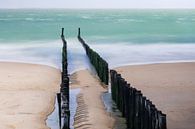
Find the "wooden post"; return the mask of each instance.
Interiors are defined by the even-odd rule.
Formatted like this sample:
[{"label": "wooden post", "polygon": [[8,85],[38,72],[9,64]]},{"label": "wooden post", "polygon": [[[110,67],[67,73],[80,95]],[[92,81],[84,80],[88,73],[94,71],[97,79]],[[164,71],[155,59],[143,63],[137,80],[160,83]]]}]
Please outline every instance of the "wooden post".
[{"label": "wooden post", "polygon": [[78,37],[80,37],[80,28],[78,28]]},{"label": "wooden post", "polygon": [[61,93],[57,93],[57,99],[58,103],[59,117],[59,123],[60,129],[61,129]]},{"label": "wooden post", "polygon": [[144,95],[142,98],[141,112],[141,129],[148,129],[147,126],[147,124],[146,124],[148,120],[147,117],[146,112],[147,114],[146,110],[145,105],[146,107],[146,98]]},{"label": "wooden post", "polygon": [[147,104],[148,118],[148,129],[152,129],[152,125],[151,112],[151,108],[152,102],[148,100],[147,99]]},{"label": "wooden post", "polygon": [[125,96],[124,94],[125,98],[125,115],[127,126],[128,129],[129,127],[129,123],[130,125],[129,120],[129,109],[130,111],[129,103],[130,89],[130,84],[126,84],[125,87],[124,92],[125,90]]},{"label": "wooden post", "polygon": [[166,114],[163,114],[162,112],[161,116],[161,120],[162,124],[161,122],[161,128],[159,129],[167,129],[166,118]]},{"label": "wooden post", "polygon": [[63,121],[63,125],[62,129],[70,129],[70,110],[65,110],[65,115]]},{"label": "wooden post", "polygon": [[135,98],[135,129],[140,129],[141,127],[141,122],[140,111],[141,107],[140,109],[141,104],[140,106],[141,102],[140,103],[141,99],[141,95],[142,97],[141,91],[136,91]]},{"label": "wooden post", "polygon": [[61,37],[64,37],[64,28],[62,28]]},{"label": "wooden post", "polygon": [[127,83],[122,77],[121,80],[121,102],[120,100],[121,104],[120,103],[121,107],[122,116],[125,117],[125,87],[127,84]]},{"label": "wooden post", "polygon": [[155,105],[152,104],[151,107],[151,114],[152,124],[152,128],[150,129],[155,129],[156,120],[155,117]]},{"label": "wooden post", "polygon": [[118,108],[119,108],[120,96],[120,82],[119,81],[121,77],[120,73],[119,75],[118,73],[116,79],[117,79],[117,83],[116,87],[117,85],[116,90],[117,88],[116,93],[116,103]]},{"label": "wooden post", "polygon": [[136,114],[135,112],[136,111],[135,108],[136,108],[135,105],[135,99],[136,89],[134,88],[129,88],[131,89],[130,92],[131,90],[130,101],[130,129],[135,129],[135,121],[134,123]]},{"label": "wooden post", "polygon": [[130,84],[126,84],[124,87],[124,109],[125,117],[127,117],[128,107],[128,98],[130,93],[129,92]]},{"label": "wooden post", "polygon": [[114,73],[113,78],[114,79],[113,82],[114,86],[113,87],[113,99],[116,103],[117,98],[116,100],[117,96],[117,72],[115,70],[114,72],[113,75]]}]

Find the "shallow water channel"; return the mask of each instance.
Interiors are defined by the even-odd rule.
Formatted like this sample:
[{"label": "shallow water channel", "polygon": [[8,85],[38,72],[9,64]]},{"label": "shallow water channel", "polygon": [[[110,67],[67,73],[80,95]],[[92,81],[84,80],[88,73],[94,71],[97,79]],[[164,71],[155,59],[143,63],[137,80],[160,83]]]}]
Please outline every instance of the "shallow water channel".
[{"label": "shallow water channel", "polygon": [[[76,112],[77,105],[76,98],[80,91],[80,89],[78,88],[76,89],[70,89],[70,129],[74,129],[74,125],[73,127],[74,121],[74,116]],[[49,115],[46,121],[47,126],[51,128],[52,129],[60,129],[59,124],[59,109],[57,99],[56,97],[55,104],[55,108],[53,112]]]},{"label": "shallow water channel", "polygon": [[117,108],[115,102],[114,103],[111,96],[110,87],[108,92],[103,93],[102,98],[103,102],[107,112],[110,114],[111,114],[112,118],[113,116],[115,120],[116,120],[114,125],[114,129],[124,129],[128,128],[126,126],[126,122],[125,118],[123,118],[121,113]]}]

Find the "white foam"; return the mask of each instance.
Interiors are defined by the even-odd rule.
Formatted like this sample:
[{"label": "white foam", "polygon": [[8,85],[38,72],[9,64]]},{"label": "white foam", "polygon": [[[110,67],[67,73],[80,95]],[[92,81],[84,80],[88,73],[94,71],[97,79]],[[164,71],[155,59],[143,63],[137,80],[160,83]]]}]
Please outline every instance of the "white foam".
[{"label": "white foam", "polygon": [[68,60],[68,67],[69,73],[72,73],[79,70],[86,69],[90,69],[91,65],[90,67],[90,63],[85,51],[83,47],[79,41],[75,38],[76,39],[69,39],[67,40],[67,44]]},{"label": "white foam", "polygon": [[[170,62],[189,62],[195,60],[195,44],[170,44],[162,43],[156,44],[136,45],[132,43],[112,43],[106,42],[108,43],[88,43],[91,47],[101,55],[109,64],[111,68],[125,65],[134,64],[142,64]],[[0,61],[19,62],[29,63],[40,64],[48,65],[60,69],[61,67],[61,60],[62,40],[57,40],[55,41],[40,41],[17,43],[0,43]],[[91,68],[88,57],[86,56],[85,51],[81,44],[76,38],[72,39],[67,39],[68,47],[68,65],[69,73],[72,73],[78,70],[87,69]]]},{"label": "white foam", "polygon": [[130,44],[119,43],[115,44],[100,44],[102,45],[94,44],[89,45],[96,50],[101,56],[107,60],[110,65],[110,67],[115,67],[123,65],[132,64],[142,64],[166,62],[176,62],[191,61],[195,60],[195,44],[164,44],[166,43],[158,44],[140,45]]},{"label": "white foam", "polygon": [[136,23],[141,22],[145,22],[142,20],[136,19],[122,18],[121,19],[117,19],[117,22],[121,23],[128,22],[134,22]]},{"label": "white foam", "polygon": [[81,16],[82,19],[91,19],[91,17],[86,15],[87,16]]},{"label": "white foam", "polygon": [[31,63],[38,64],[42,64],[51,66],[56,68],[60,68],[61,66],[61,53],[62,41],[60,40],[56,40],[58,41],[53,41],[47,42],[39,41],[18,43],[1,43],[0,46],[0,59],[1,61],[16,62]]},{"label": "white foam", "polygon": [[34,18],[25,18],[26,21],[34,21]]},{"label": "white foam", "polygon": [[26,21],[53,21],[53,19],[47,18],[25,18]]}]

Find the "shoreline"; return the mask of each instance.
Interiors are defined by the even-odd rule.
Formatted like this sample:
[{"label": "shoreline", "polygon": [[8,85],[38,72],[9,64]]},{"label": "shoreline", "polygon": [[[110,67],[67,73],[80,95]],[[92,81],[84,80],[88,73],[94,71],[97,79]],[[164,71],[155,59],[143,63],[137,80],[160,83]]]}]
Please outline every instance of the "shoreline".
[{"label": "shoreline", "polygon": [[[162,61],[154,62],[150,62],[146,63],[148,62],[142,63],[129,63],[121,64],[113,66],[109,66],[111,70],[112,69],[116,69],[121,67],[132,66],[141,66],[146,65],[161,64],[168,64],[172,63],[170,64],[185,63],[195,63],[195,60],[176,60],[174,61]],[[74,70],[69,73],[71,75],[83,70],[90,70],[87,68],[77,68],[79,69]],[[52,67],[53,66],[48,65],[48,66]],[[90,66],[92,65],[90,64],[89,64]]]},{"label": "shoreline", "polygon": [[195,60],[177,60],[173,61],[162,61],[152,62],[138,63],[127,63],[114,66],[111,67],[111,69],[116,69],[121,67],[132,66],[142,66],[147,65],[162,64],[170,64],[185,63],[195,63]]},{"label": "shoreline", "polygon": [[56,69],[49,66],[33,64],[22,63],[4,62],[0,62],[0,72],[1,70],[0,78],[1,76],[0,85],[0,93],[1,91],[0,98],[1,99],[0,106],[1,107],[0,114],[1,112],[0,121],[1,121],[0,128],[8,129],[15,128],[25,129],[27,128],[31,129],[39,128],[48,129],[46,122],[47,119],[54,109],[55,99],[56,94],[59,90],[60,80],[60,70]]},{"label": "shoreline", "polygon": [[6,63],[10,64],[8,63],[13,64],[11,63],[16,64],[23,64],[32,65],[41,66],[45,67],[43,66],[48,67],[49,67],[53,69],[61,70],[61,67],[60,67],[50,64],[38,62],[39,63],[36,62],[35,64],[35,61],[30,62],[32,61],[21,61],[7,60],[0,60],[0,63]]}]

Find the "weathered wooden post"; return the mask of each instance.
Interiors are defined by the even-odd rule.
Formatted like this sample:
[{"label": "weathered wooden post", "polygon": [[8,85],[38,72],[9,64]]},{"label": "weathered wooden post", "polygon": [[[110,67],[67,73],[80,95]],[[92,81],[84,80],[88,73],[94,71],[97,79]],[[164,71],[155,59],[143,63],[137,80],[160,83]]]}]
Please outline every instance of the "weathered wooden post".
[{"label": "weathered wooden post", "polygon": [[117,73],[118,72],[114,71],[113,80],[114,78],[113,82],[114,86],[113,89],[114,87],[113,92],[114,90],[113,94],[114,94],[113,98],[116,104],[117,100],[117,93],[118,95],[117,91],[118,92],[117,88],[118,82],[117,77]]},{"label": "weathered wooden post", "polygon": [[58,95],[58,102],[60,98],[60,102],[61,100],[60,105],[61,105],[59,110],[60,114],[59,112],[60,125],[60,129],[62,126],[62,129],[69,129],[70,125],[70,118],[69,101],[69,80],[67,68],[68,63],[67,62],[67,45],[66,41],[64,37],[64,28],[62,28],[61,37],[63,43],[62,54],[62,69],[61,76],[62,78],[60,91],[60,95]]},{"label": "weathered wooden post", "polygon": [[125,94],[126,92],[127,80],[126,82],[124,78],[122,90],[122,114],[124,118],[126,113],[126,108],[125,107],[126,105],[125,104],[127,103],[125,102],[126,100],[125,96],[126,98]]},{"label": "weathered wooden post", "polygon": [[141,120],[140,117],[141,119],[140,114],[140,102],[141,98],[140,100],[141,95],[141,91],[136,91],[135,96],[135,115],[136,113],[135,118],[135,129],[140,129],[141,127]]},{"label": "weathered wooden post", "polygon": [[115,97],[116,99],[116,71],[112,70],[110,70],[111,82],[111,90],[112,98],[115,102],[116,101]]},{"label": "weathered wooden post", "polygon": [[[64,97],[65,95],[66,99],[68,102],[69,103],[69,77],[64,77],[62,81],[61,92],[63,95]],[[67,105],[69,106],[69,104]],[[68,108],[69,108],[70,107],[68,107]]]},{"label": "weathered wooden post", "polygon": [[128,114],[129,106],[128,100],[130,93],[130,84],[125,84],[124,89],[124,115],[126,118],[127,119],[128,118]]},{"label": "weathered wooden post", "polygon": [[64,28],[62,28],[61,35],[61,37],[64,37]]},{"label": "weathered wooden post", "polygon": [[122,93],[122,87],[121,89],[122,85],[121,80],[122,82],[121,78],[122,79],[120,76],[119,81],[119,93],[118,97],[119,95],[118,107],[121,112],[122,112],[121,107],[122,99],[121,101],[122,96],[121,91]]},{"label": "weathered wooden post", "polygon": [[65,110],[64,114],[65,112],[65,115],[63,121],[63,125],[62,129],[70,129],[70,110]]},{"label": "weathered wooden post", "polygon": [[151,112],[151,108],[152,102],[149,100],[147,100],[147,104],[148,116],[148,122],[149,120],[148,127],[150,129],[152,129],[152,123]]},{"label": "weathered wooden post", "polygon": [[158,111],[155,107],[155,129],[159,129],[158,126],[159,128],[158,124],[159,125],[158,112]]},{"label": "weathered wooden post", "polygon": [[162,113],[161,116],[161,129],[167,129],[166,116],[167,115]]},{"label": "weathered wooden post", "polygon": [[61,129],[61,93],[57,93],[57,99],[58,103],[59,115],[59,123],[60,129]]},{"label": "weathered wooden post", "polygon": [[78,37],[80,37],[80,28],[78,28]]},{"label": "weathered wooden post", "polygon": [[156,120],[155,117],[155,108],[156,110],[155,105],[152,104],[151,107],[151,114],[152,124],[152,128],[150,129],[155,129]]},{"label": "weathered wooden post", "polygon": [[119,109],[120,111],[120,97],[121,99],[120,92],[120,83],[121,75],[119,74],[117,74],[117,93],[116,91],[117,95],[116,99],[117,97],[116,102],[117,106]]},{"label": "weathered wooden post", "polygon": [[105,75],[106,73],[105,77],[106,75],[106,82],[105,82],[108,86],[109,80],[109,67],[107,62],[105,62],[106,64],[105,73],[106,71]]},{"label": "weathered wooden post", "polygon": [[130,97],[129,99],[131,92],[130,94],[131,87],[130,89],[130,84],[127,84],[125,87],[125,115],[127,124],[127,128],[131,127],[130,126]]},{"label": "weathered wooden post", "polygon": [[135,97],[136,89],[135,88],[131,88],[130,102],[130,129],[135,129],[135,122],[134,122],[136,114],[135,111],[136,111],[135,108],[136,110],[135,103]]},{"label": "weathered wooden post", "polygon": [[144,124],[144,129],[150,129],[149,126],[149,108],[148,110],[149,106],[148,107],[149,100],[146,99],[144,105],[144,119],[145,117]]},{"label": "weathered wooden post", "polygon": [[145,126],[145,124],[147,121],[146,113],[145,108],[146,98],[144,95],[141,99],[141,129],[147,129]]}]

